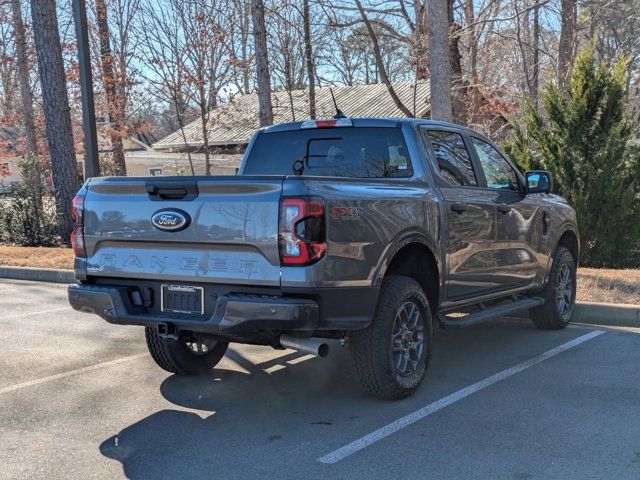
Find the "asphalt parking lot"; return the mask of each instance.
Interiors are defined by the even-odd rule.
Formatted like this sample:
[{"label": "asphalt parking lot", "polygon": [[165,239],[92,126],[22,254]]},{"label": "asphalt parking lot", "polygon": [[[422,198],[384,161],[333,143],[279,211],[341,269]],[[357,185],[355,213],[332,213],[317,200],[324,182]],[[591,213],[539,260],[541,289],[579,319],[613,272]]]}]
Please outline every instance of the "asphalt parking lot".
[{"label": "asphalt parking lot", "polygon": [[320,359],[295,352],[233,345],[225,359],[208,376],[182,379],[160,370],[146,354],[142,328],[110,326],[97,317],[76,312],[67,307],[65,286],[0,281],[0,440],[0,478],[324,478],[496,478],[515,479],[544,478],[640,478],[640,331],[573,326],[560,332],[538,332],[526,321],[504,320],[460,331],[438,331],[428,380],[414,396],[398,403],[373,400],[360,391],[352,374],[347,350],[334,343],[329,357]]}]

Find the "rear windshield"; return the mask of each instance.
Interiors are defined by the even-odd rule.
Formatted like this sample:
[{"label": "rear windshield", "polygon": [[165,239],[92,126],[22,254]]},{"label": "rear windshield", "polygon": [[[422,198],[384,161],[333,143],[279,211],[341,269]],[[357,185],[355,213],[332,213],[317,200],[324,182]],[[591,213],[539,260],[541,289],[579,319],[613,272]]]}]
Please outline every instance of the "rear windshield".
[{"label": "rear windshield", "polygon": [[297,167],[304,166],[302,175],[372,178],[391,177],[410,177],[413,173],[402,131],[398,128],[361,128],[335,128],[300,130],[260,134],[255,141],[245,164],[244,175],[294,175],[294,163],[299,160]]}]

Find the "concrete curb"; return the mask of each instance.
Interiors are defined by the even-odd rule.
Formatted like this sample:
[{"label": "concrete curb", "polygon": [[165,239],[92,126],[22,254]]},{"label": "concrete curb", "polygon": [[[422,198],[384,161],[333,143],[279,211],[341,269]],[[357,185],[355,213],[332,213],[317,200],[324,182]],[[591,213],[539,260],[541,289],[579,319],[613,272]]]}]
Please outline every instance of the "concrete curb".
[{"label": "concrete curb", "polygon": [[588,302],[576,302],[571,322],[610,326],[627,327],[633,327],[640,328],[640,305],[617,304]]},{"label": "concrete curb", "polygon": [[48,269],[25,267],[18,267],[0,266],[0,278],[45,282],[64,283],[76,283],[73,270],[64,270]]}]

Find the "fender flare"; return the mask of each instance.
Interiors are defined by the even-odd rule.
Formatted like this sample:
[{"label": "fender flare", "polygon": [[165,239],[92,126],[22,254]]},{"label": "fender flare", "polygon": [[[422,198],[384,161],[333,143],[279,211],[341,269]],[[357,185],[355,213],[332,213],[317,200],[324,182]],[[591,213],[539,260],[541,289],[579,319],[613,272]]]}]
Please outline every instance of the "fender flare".
[{"label": "fender flare", "polygon": [[571,232],[575,236],[577,244],[578,252],[578,258],[575,259],[577,263],[579,259],[580,245],[580,237],[578,233],[577,225],[569,221],[565,221],[561,226],[559,233],[556,237],[549,255],[547,264],[544,272],[543,285],[547,284],[554,257],[558,248],[560,240],[567,232]]},{"label": "fender flare", "polygon": [[423,232],[412,230],[399,233],[389,244],[383,252],[376,266],[372,281],[372,286],[380,286],[390,263],[397,253],[404,247],[412,243],[420,244],[426,247],[431,253],[435,259],[438,270],[438,278],[441,290],[443,286],[443,265],[444,259],[437,254],[439,250],[436,242],[427,234]]},{"label": "fender flare", "polygon": [[560,228],[560,234],[557,236],[556,247],[562,237],[565,233],[570,232],[575,236],[578,250],[580,253],[580,238],[579,234],[578,227],[574,222],[569,221],[565,221]]}]

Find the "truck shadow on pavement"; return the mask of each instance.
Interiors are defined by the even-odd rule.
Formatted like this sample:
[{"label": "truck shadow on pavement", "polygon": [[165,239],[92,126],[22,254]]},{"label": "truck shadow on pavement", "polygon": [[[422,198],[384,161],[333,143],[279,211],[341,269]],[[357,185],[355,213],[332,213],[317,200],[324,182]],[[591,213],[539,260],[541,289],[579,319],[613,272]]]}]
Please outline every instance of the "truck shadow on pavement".
[{"label": "truck shadow on pavement", "polygon": [[[208,375],[196,377],[168,376],[161,385],[160,391],[164,399],[180,407],[196,410],[190,411],[167,409],[156,412],[107,439],[100,446],[100,452],[106,457],[120,461],[128,478],[196,478],[203,477],[246,478],[260,475],[259,465],[273,465],[277,445],[289,439],[290,430],[327,428],[334,422],[321,400],[336,403],[362,401],[363,395],[351,375],[348,354],[337,345],[332,345],[333,351],[329,359],[305,358],[306,354],[297,352],[264,362],[254,364],[236,350],[229,348],[226,357],[240,366],[243,371],[216,368]],[[270,374],[264,371],[278,365],[284,366]]]},{"label": "truck shadow on pavement", "polygon": [[[299,478],[312,472],[314,477],[327,475],[326,467],[313,460],[334,448],[348,442],[388,420],[394,419],[467,385],[578,335],[581,331],[539,332],[527,322],[498,322],[466,330],[440,333],[427,381],[414,396],[399,402],[384,402],[367,397],[360,389],[353,375],[347,350],[333,344],[331,353],[326,359],[306,358],[304,354],[294,353],[254,365],[240,350],[228,349],[227,357],[241,369],[214,369],[210,375],[198,377],[168,376],[159,388],[163,398],[182,409],[162,409],[107,438],[99,447],[104,456],[121,462],[127,478],[269,478]],[[146,401],[141,392],[140,401]]]}]

